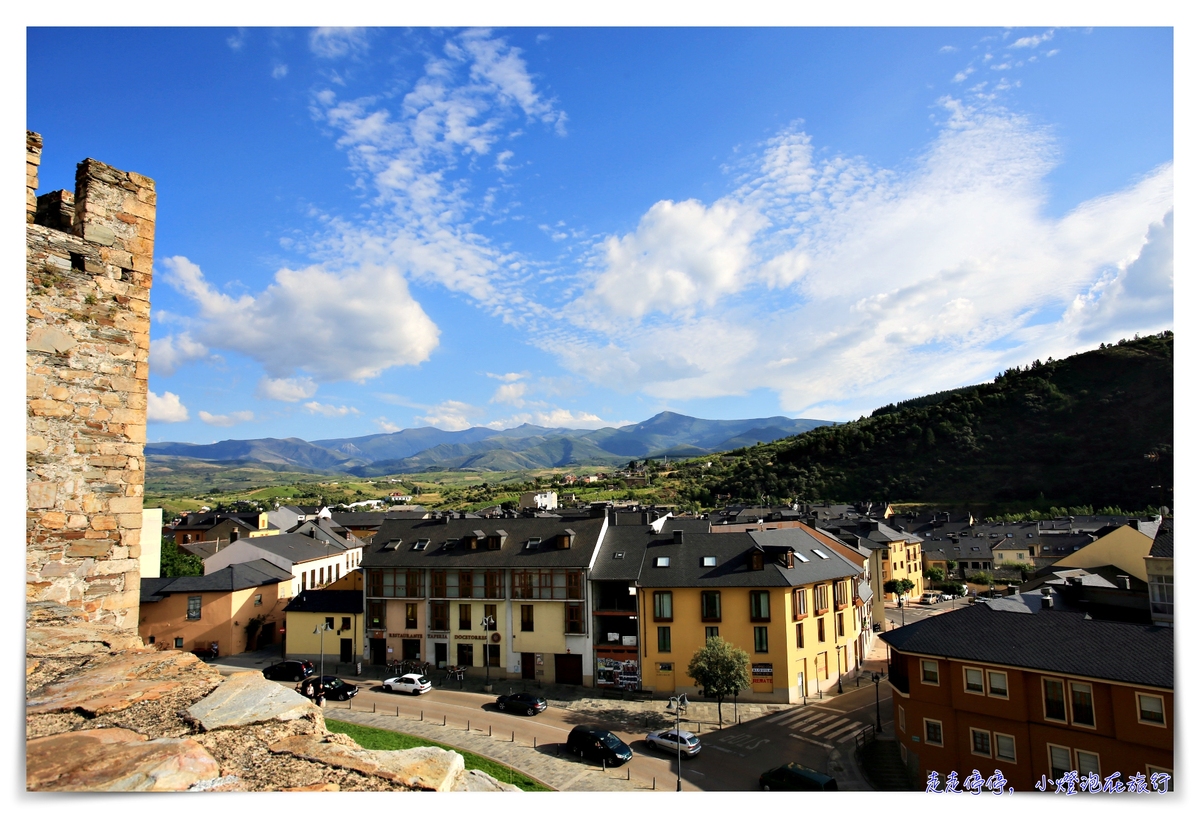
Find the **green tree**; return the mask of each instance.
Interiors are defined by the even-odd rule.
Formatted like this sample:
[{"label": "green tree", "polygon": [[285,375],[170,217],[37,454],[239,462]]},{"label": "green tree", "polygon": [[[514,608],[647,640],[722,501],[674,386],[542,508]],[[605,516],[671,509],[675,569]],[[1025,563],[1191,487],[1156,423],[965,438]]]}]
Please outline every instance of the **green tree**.
[{"label": "green tree", "polygon": [[184,552],[177,547],[172,537],[163,537],[160,554],[160,574],[164,577],[200,576],[204,573],[202,559],[198,556]]},{"label": "green tree", "polygon": [[734,696],[742,690],[750,686],[749,666],[750,658],[747,652],[727,642],[718,636],[707,639],[706,645],[696,651],[689,663],[686,673],[704,690],[705,695],[717,698],[719,723],[723,723],[721,716],[721,704],[726,696]]},{"label": "green tree", "polygon": [[926,569],[923,572],[923,576],[927,579],[933,582],[942,582],[945,578],[945,573],[942,568],[934,566]]},{"label": "green tree", "polygon": [[906,578],[888,580],[884,585],[884,592],[897,595],[897,598],[911,590],[915,587],[914,583],[910,580]]}]

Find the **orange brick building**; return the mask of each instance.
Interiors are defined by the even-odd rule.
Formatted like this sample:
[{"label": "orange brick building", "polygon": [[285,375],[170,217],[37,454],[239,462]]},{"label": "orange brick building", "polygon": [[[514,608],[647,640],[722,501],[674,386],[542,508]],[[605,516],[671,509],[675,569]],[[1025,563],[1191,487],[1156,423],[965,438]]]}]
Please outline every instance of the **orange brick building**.
[{"label": "orange brick building", "polygon": [[931,618],[881,635],[890,648],[888,680],[892,686],[896,735],[913,779],[927,782],[932,771],[943,781],[954,770],[962,781],[976,769],[985,779],[998,769],[1016,791],[1031,791],[1044,775],[1051,782],[1074,770],[1083,778],[1094,772],[1102,779],[1117,773],[1122,781],[1139,772],[1148,780],[1156,773],[1174,773],[1173,629],[1158,626],[1093,619],[1081,610],[1064,610],[1057,596],[1030,594],[991,600]]}]

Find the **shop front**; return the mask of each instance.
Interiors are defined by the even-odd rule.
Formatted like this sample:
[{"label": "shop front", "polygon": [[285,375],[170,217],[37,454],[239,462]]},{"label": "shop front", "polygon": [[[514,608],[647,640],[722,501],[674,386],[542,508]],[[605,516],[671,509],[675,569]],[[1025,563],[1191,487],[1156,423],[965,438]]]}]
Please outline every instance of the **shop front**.
[{"label": "shop front", "polygon": [[640,685],[639,665],[636,647],[609,647],[595,649],[596,686],[600,688],[623,690],[637,690]]}]

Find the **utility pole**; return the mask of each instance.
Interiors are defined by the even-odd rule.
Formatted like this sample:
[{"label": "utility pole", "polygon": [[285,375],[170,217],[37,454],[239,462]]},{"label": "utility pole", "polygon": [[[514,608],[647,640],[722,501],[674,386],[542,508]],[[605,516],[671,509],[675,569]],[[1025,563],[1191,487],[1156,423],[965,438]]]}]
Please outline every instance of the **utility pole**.
[{"label": "utility pole", "polygon": [[681,752],[682,740],[680,734],[680,720],[681,714],[685,713],[688,703],[686,693],[676,697],[669,697],[669,702],[666,709],[668,713],[674,713],[676,723],[675,734],[675,738],[677,749],[677,792],[682,792],[681,759],[682,757]]}]

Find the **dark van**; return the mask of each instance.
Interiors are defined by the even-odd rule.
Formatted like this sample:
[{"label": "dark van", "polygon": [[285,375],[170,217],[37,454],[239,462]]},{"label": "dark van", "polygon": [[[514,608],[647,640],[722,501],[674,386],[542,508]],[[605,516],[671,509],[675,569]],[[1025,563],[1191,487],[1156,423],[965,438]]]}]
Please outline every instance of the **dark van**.
[{"label": "dark van", "polygon": [[795,791],[838,791],[836,779],[794,762],[763,773],[760,777],[760,788],[765,791],[772,790]]},{"label": "dark van", "polygon": [[572,729],[567,741],[568,750],[597,763],[603,762],[608,766],[618,766],[630,760],[633,754],[631,748],[612,733],[601,728],[581,725]]}]

